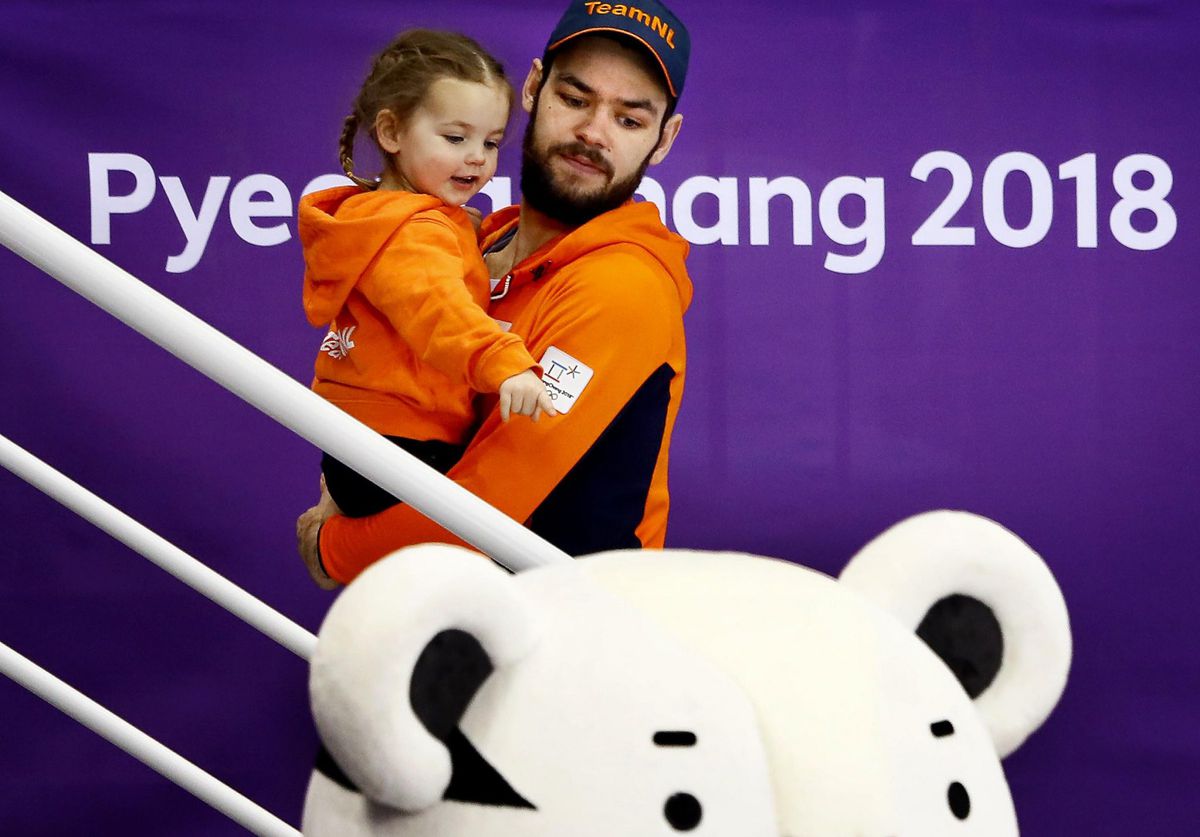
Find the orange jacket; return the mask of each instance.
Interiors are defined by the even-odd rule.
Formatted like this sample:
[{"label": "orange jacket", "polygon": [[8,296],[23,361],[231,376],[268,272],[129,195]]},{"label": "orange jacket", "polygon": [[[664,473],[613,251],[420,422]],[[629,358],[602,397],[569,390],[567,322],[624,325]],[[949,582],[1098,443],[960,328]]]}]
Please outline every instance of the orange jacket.
[{"label": "orange jacket", "polygon": [[[482,425],[448,477],[574,555],[619,547],[661,547],[664,542],[668,509],[667,470],[669,441],[684,385],[685,349],[682,316],[693,294],[684,263],[689,245],[662,225],[654,204],[630,202],[546,244],[500,281],[495,292],[508,291],[489,312],[499,320],[509,321],[544,368],[543,381],[569,380],[572,364],[580,371],[592,370],[590,380],[569,399],[569,412],[536,424],[524,419],[501,423],[492,398]],[[327,521],[319,535],[322,560],[331,576],[346,583],[372,562],[401,546],[425,542],[463,542],[407,505],[399,505],[373,516],[355,519],[336,516]],[[484,224],[485,246],[510,233],[519,218],[516,206],[492,215]]]},{"label": "orange jacket", "polygon": [[386,435],[461,443],[475,420],[471,391],[495,392],[504,379],[537,365],[516,335],[506,333],[485,311],[489,291],[487,271],[479,251],[475,232],[465,212],[428,195],[386,190],[366,192],[348,185],[304,196],[299,206],[298,228],[306,263],[303,297],[305,311],[310,324],[330,327],[315,365],[314,390],[365,424]]}]

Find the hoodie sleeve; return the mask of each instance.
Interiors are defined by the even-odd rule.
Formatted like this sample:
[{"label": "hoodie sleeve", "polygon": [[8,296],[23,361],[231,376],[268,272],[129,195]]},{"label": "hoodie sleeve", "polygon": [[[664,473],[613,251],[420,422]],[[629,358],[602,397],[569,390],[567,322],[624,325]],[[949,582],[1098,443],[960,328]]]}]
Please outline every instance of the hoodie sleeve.
[{"label": "hoodie sleeve", "polygon": [[[656,373],[666,367],[673,335],[682,315],[678,294],[669,282],[635,258],[606,259],[604,275],[571,282],[545,310],[546,314],[527,339],[536,356],[542,356],[551,346],[591,367],[592,377],[568,413],[536,423],[526,420],[500,421],[496,408],[491,410],[459,463],[447,475],[515,520],[526,522],[614,421],[618,414]],[[336,515],[321,530],[320,547],[325,567],[334,578],[347,583],[373,561],[403,546],[425,542],[464,542],[405,503],[370,517],[352,519]]]},{"label": "hoodie sleeve", "polygon": [[399,229],[357,285],[360,293],[381,312],[415,355],[447,376],[480,392],[496,392],[503,380],[530,368],[541,371],[517,335],[506,333],[471,296],[464,279],[464,255],[458,236],[448,224],[434,218],[414,217]]}]

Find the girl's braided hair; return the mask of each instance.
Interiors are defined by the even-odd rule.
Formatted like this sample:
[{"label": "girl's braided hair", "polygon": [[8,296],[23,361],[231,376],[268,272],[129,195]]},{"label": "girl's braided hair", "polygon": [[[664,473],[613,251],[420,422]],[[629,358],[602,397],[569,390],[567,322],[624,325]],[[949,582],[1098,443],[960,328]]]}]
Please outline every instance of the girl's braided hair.
[{"label": "girl's braided hair", "polygon": [[435,81],[444,78],[495,85],[507,90],[511,107],[512,90],[502,65],[475,41],[461,34],[427,29],[412,29],[401,33],[375,58],[364,84],[354,102],[352,111],[345,119],[339,141],[339,157],[343,170],[353,182],[366,189],[377,189],[378,180],[360,177],[354,173],[354,142],[360,127],[364,127],[379,148],[374,126],[377,114],[384,109],[391,110],[403,123],[422,102]]}]

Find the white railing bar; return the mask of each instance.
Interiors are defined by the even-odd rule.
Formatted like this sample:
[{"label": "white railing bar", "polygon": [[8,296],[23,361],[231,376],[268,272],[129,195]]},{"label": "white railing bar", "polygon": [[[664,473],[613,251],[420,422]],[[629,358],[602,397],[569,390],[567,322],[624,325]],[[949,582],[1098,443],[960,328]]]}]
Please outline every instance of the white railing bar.
[{"label": "white railing bar", "polygon": [[0,191],[0,243],[152,340],[180,359],[459,536],[511,570],[517,571],[544,564],[570,561],[570,556],[355,420],[336,407]]},{"label": "white railing bar", "polygon": [[189,586],[306,660],[310,660],[316,646],[316,637],[311,633],[149,529],[6,438],[0,434],[0,465],[82,517]]},{"label": "white railing bar", "polygon": [[124,720],[0,642],[0,671],[7,676],[195,796],[223,813],[253,833],[267,837],[300,837],[300,832]]}]

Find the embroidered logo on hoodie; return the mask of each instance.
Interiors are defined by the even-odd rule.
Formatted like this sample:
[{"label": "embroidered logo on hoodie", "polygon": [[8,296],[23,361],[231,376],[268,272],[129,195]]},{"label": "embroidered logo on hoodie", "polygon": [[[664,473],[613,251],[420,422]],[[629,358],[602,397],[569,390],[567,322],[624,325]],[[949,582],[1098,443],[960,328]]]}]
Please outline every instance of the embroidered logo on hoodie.
[{"label": "embroidered logo on hoodie", "polygon": [[352,326],[339,330],[331,329],[322,342],[320,351],[328,354],[334,359],[341,359],[347,357],[351,349],[355,347],[352,336],[357,326]]}]

